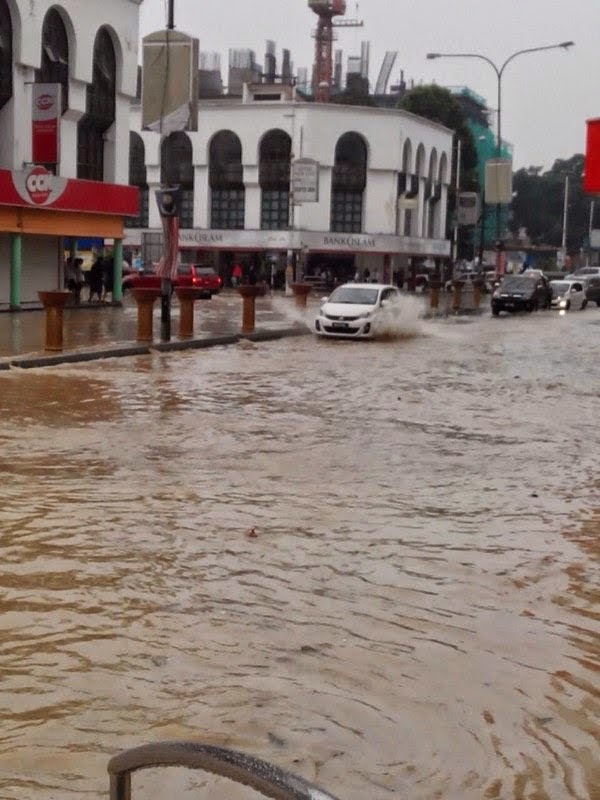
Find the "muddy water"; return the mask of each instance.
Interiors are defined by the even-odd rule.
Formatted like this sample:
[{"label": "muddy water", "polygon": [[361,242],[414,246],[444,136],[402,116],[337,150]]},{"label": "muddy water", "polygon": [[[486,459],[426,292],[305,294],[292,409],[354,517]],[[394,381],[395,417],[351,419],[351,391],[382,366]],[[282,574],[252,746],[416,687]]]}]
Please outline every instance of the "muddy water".
[{"label": "muddy water", "polygon": [[[321,342],[309,337],[253,345],[0,374],[0,544],[0,796],[3,800],[99,798],[107,796],[106,762],[116,751],[148,741],[188,737],[245,750],[297,772],[346,800],[517,799],[600,798],[598,734],[600,467],[599,386],[600,310],[581,314],[411,323],[402,336],[369,343]],[[195,773],[169,771],[144,775],[134,782],[136,798],[209,797],[249,797]]]}]

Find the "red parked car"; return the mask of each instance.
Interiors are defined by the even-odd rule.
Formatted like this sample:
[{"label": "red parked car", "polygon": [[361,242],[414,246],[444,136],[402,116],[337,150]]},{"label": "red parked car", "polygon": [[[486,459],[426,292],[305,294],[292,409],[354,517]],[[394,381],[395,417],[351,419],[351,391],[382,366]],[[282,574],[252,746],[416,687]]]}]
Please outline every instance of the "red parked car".
[{"label": "red parked car", "polygon": [[212,267],[205,266],[201,264],[196,264],[192,265],[179,265],[176,285],[181,286],[190,286],[204,290],[207,297],[217,294],[221,291],[223,283],[222,280]]},{"label": "red parked car", "polygon": [[[208,267],[200,264],[190,265],[183,264],[178,267],[177,277],[172,282],[172,287],[187,286],[202,289],[202,297],[210,298],[222,290],[222,280],[212,267]],[[137,273],[124,276],[122,285],[124,292],[134,288],[161,288],[161,278],[152,270],[147,269]]]}]

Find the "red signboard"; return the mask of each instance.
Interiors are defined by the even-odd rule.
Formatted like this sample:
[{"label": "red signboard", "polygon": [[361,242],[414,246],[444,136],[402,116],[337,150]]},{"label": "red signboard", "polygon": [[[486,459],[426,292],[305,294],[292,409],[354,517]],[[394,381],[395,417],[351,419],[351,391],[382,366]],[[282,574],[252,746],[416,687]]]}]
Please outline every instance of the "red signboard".
[{"label": "red signboard", "polygon": [[136,216],[138,212],[138,187],[100,182],[65,178],[54,175],[42,166],[37,165],[21,171],[0,170],[0,205],[41,208],[52,211],[64,211],[122,216]]},{"label": "red signboard", "polygon": [[584,166],[583,187],[585,192],[590,193],[600,193],[600,117],[587,121],[586,149]]},{"label": "red signboard", "polygon": [[32,88],[32,159],[33,163],[58,164],[60,160],[60,131],[61,109],[61,85],[57,83],[33,83]]}]

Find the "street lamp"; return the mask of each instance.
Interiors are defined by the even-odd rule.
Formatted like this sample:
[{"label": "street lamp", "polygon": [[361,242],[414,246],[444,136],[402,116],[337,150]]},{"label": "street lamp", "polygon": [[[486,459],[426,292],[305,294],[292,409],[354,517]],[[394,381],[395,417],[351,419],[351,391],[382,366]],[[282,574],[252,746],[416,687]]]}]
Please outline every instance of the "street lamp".
[{"label": "street lamp", "polygon": [[[501,105],[501,97],[502,79],[504,71],[508,64],[520,55],[548,50],[561,49],[567,50],[574,45],[574,41],[566,41],[555,44],[529,48],[519,50],[513,53],[498,67],[489,57],[482,54],[476,53],[428,53],[426,57],[430,60],[441,58],[474,58],[482,60],[489,64],[494,71],[497,77],[497,130],[496,153],[497,159],[501,158],[502,141],[501,136],[501,114],[502,110]],[[500,204],[496,204],[496,239],[500,241]]]}]

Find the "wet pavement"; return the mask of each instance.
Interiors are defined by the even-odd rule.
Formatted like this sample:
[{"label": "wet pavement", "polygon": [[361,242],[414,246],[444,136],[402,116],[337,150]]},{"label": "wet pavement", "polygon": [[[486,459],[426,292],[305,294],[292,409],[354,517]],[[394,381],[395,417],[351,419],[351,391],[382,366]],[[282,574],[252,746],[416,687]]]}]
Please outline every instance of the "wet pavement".
[{"label": "wet pavement", "polygon": [[[83,305],[77,308],[68,307],[63,311],[64,329],[64,352],[88,348],[93,349],[111,348],[117,345],[132,345],[136,344],[137,320],[137,307],[132,298],[126,296],[122,306],[109,304]],[[45,340],[45,311],[41,308],[32,308],[24,311],[0,313],[0,360],[7,360],[14,356],[43,356]],[[194,337],[199,339],[239,333],[242,319],[242,301],[237,293],[227,291],[209,300],[200,300],[195,303],[194,324]],[[256,330],[271,330],[295,324],[304,325],[302,315],[296,314],[294,299],[280,295],[258,298],[256,302]],[[171,320],[171,341],[178,341],[179,309],[177,299],[173,297]],[[160,300],[154,306],[153,324],[154,340],[160,342]],[[311,305],[317,304],[317,299],[311,299]]]},{"label": "wet pavement", "polygon": [[[0,372],[0,470],[2,474],[0,594],[0,796],[5,800],[69,800],[107,797],[107,759],[123,748],[161,739],[189,738],[240,749],[292,770],[344,799],[599,800],[598,742],[600,469],[599,390],[600,311],[420,320],[418,307],[407,300],[380,341],[324,342],[309,336],[226,347]],[[168,770],[133,779],[135,798],[256,797],[195,773]],[[120,341],[134,313],[95,312],[100,337]],[[292,306],[264,300],[256,322],[267,326],[302,322]],[[223,297],[197,320],[201,334],[222,330],[228,299]]]}]

